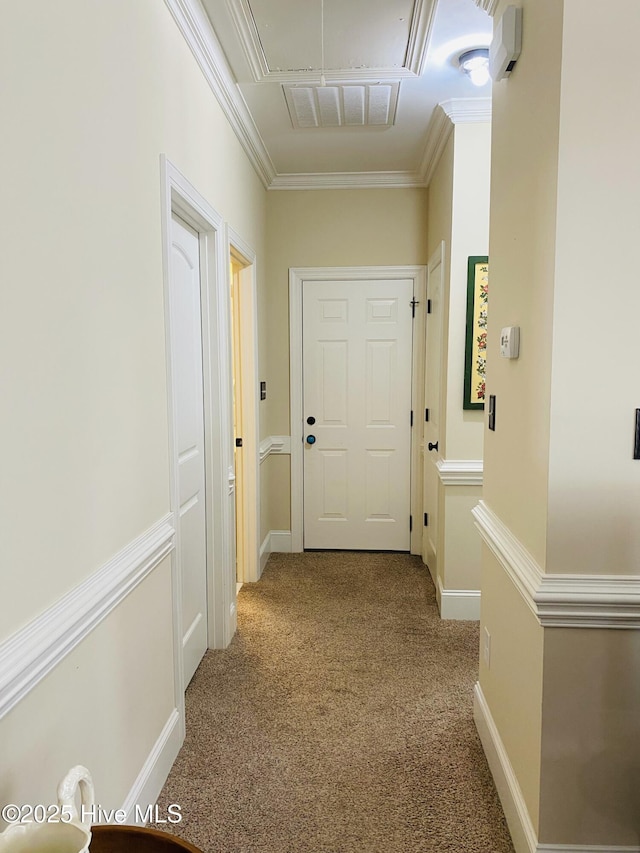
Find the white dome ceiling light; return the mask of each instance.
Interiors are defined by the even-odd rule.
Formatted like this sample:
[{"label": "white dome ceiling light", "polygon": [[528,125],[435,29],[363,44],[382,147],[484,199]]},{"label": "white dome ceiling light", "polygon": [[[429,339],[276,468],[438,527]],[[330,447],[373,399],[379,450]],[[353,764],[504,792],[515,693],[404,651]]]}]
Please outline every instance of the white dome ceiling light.
[{"label": "white dome ceiling light", "polygon": [[490,81],[489,60],[489,50],[486,48],[476,48],[471,50],[466,51],[460,55],[458,62],[463,72],[467,74],[474,85],[480,87],[485,85]]}]

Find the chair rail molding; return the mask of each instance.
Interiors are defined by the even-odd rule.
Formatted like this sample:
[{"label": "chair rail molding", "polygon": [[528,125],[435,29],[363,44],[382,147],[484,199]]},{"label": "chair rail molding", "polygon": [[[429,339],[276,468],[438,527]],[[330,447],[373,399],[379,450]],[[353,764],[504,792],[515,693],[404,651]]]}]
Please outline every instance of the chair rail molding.
[{"label": "chair rail molding", "polygon": [[482,486],[483,482],[483,460],[456,460],[440,459],[436,465],[441,482],[446,486],[465,485],[473,485]]},{"label": "chair rail molding", "polygon": [[289,455],[291,452],[291,438],[288,434],[283,436],[268,436],[260,442],[259,451],[259,459],[260,463],[264,462],[270,455]]},{"label": "chair rail molding", "polygon": [[640,629],[640,576],[545,573],[524,546],[483,500],[472,510],[479,533],[543,627],[607,628],[614,629]]},{"label": "chair rail molding", "polygon": [[173,514],[168,514],[117,554],[103,566],[36,618],[0,644],[0,720],[50,672],[92,631],[175,549],[175,530],[173,524]]}]

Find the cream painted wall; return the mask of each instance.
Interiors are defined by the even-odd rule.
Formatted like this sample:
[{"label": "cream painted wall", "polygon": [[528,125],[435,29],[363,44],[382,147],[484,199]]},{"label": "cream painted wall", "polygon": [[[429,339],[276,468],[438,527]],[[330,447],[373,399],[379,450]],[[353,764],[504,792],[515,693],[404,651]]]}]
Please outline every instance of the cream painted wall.
[{"label": "cream painted wall", "polygon": [[[640,7],[630,0],[617,0],[607,6],[607,15],[585,14],[585,3],[564,0],[553,331],[551,387],[547,572],[632,576],[639,582],[640,542],[636,509],[640,499],[639,462],[632,460],[637,388],[637,318],[640,313],[640,294],[635,283],[640,216],[637,200],[640,189],[640,167],[637,156],[638,118],[625,106],[635,94],[632,46],[634,32],[640,27]],[[640,654],[639,631],[548,630],[545,640],[544,702],[540,839],[579,845],[637,846],[640,694],[636,676]],[[576,65],[582,46],[590,41],[599,45],[588,94]],[[594,351],[593,332],[597,329],[598,344]]]},{"label": "cream painted wall", "polygon": [[28,7],[18,4],[8,11],[0,45],[3,78],[21,82],[2,89],[3,139],[3,280],[14,284],[5,290],[0,341],[5,407],[15,415],[2,421],[2,444],[13,449],[5,461],[5,478],[13,486],[2,494],[3,540],[8,570],[0,610],[5,635],[80,581],[168,510],[168,480],[163,301],[160,232],[160,152],[164,152],[256,251],[264,251],[264,192],[165,6],[154,2],[64,0],[62,4],[39,2]]},{"label": "cream painted wall", "polygon": [[[638,387],[637,319],[640,315],[640,289],[637,285],[640,175],[638,152],[638,119],[636,111],[625,108],[629,98],[636,98],[633,34],[640,25],[640,6],[632,0],[617,0],[608,7],[606,19],[584,13],[584,3],[565,1],[556,256],[554,304],[549,495],[548,571],[638,575],[640,564],[640,528],[637,511],[640,494],[640,462],[632,460],[636,407],[640,406]],[[588,95],[577,62],[581,51],[588,42],[600,45]]]},{"label": "cream painted wall", "polygon": [[453,180],[454,158],[454,139],[453,126],[435,171],[429,187],[428,220],[428,254],[430,259],[443,240],[447,245],[447,264],[445,274],[447,280],[449,279],[450,261],[450,247],[453,216]]},{"label": "cream painted wall", "polygon": [[472,514],[472,510],[477,506],[482,497],[482,486],[471,486],[450,485],[442,487],[442,504],[445,523],[443,533],[443,560],[439,561],[439,572],[444,587],[448,590],[479,590],[481,585],[481,545]]},{"label": "cream painted wall", "polygon": [[459,122],[454,129],[453,193],[452,226],[450,248],[450,273],[448,293],[447,369],[446,386],[446,435],[444,443],[444,457],[451,459],[483,459],[483,434],[484,412],[475,410],[463,410],[462,405],[463,397],[466,329],[467,266],[469,255],[487,255],[489,242],[489,198],[490,194],[491,132],[490,122],[465,124]]},{"label": "cream painted wall", "polygon": [[[288,270],[292,267],[320,266],[403,265],[427,264],[427,191],[420,189],[368,189],[364,190],[279,191],[269,193],[267,201],[268,224],[267,229],[268,249],[267,272],[269,341],[268,382],[269,401],[268,433],[278,435],[290,433],[289,381]],[[271,529],[290,529],[290,496],[289,467],[276,457],[270,457],[264,464],[270,466],[270,500],[274,524],[283,525]]]},{"label": "cream painted wall", "polygon": [[483,545],[481,585],[481,648],[485,629],[490,633],[490,667],[480,653],[480,685],[521,790],[534,830],[538,827],[540,807],[541,739],[543,682],[544,630],[491,552]]},{"label": "cream painted wall", "polygon": [[[55,4],[38,0],[5,8],[0,38],[0,74],[9,82],[0,93],[3,130],[1,238],[3,297],[0,338],[4,416],[0,428],[4,457],[2,498],[2,596],[0,600],[0,640],[15,631],[91,574],[169,510],[169,494],[161,230],[160,155],[163,151],[262,259],[265,251],[266,195],[164,3],[153,0],[61,0]],[[167,717],[172,701],[173,665],[168,638],[172,626],[166,568],[137,591],[1,723],[4,801],[50,797],[62,771],[85,757],[95,775],[99,797],[120,806]],[[263,284],[257,281],[261,308]]]},{"label": "cream painted wall", "polygon": [[[488,340],[487,393],[497,395],[496,432],[484,431],[484,500],[544,569],[546,555],[547,493],[556,225],[556,216],[563,11],[563,0],[523,0],[524,33],[522,55],[509,79],[493,85],[490,240],[490,290]],[[543,678],[545,663],[545,632],[494,556],[485,548],[483,552],[481,622],[481,637],[486,629],[491,635],[491,668],[480,658],[480,684],[523,795],[532,825],[537,832],[540,810]],[[521,326],[521,353],[518,360],[506,360],[499,357],[499,330],[508,324]]]},{"label": "cream painted wall", "polygon": [[[640,8],[630,0],[616,0],[603,16],[596,2],[529,0],[524,5],[522,55],[509,81],[494,86],[492,180],[489,392],[497,394],[497,430],[485,435],[485,493],[487,502],[547,572],[571,573],[638,576],[640,536],[634,511],[640,497],[636,464],[632,459],[637,356],[635,320],[640,310],[640,297],[634,285],[640,175],[637,154],[638,117],[626,108],[636,92],[632,60],[633,34],[640,25]],[[480,682],[521,787],[540,844],[585,849],[635,849],[638,842],[637,778],[640,695],[634,676],[640,653],[639,631],[587,628],[541,628],[494,558],[486,552],[483,563],[482,626],[491,632],[491,668],[481,663]],[[521,359],[510,363],[497,358],[497,327],[513,323],[522,325]],[[591,67],[589,88],[577,64],[585,43],[603,45]],[[603,592],[601,606],[606,609],[610,598]]]},{"label": "cream painted wall", "polygon": [[[2,747],[2,773],[0,777],[0,803],[55,803],[56,784],[71,766],[80,763],[89,768],[93,776],[97,802],[107,808],[121,808],[125,798],[174,708],[170,558],[167,559],[141,584],[46,678],[0,721],[0,743]],[[144,619],[146,613],[153,613],[153,619]]]},{"label": "cream painted wall", "polygon": [[[490,159],[490,124],[455,124],[434,174],[429,190],[428,244],[430,256],[444,240],[445,250],[443,327],[444,331],[441,380],[441,401],[440,452],[445,459],[483,459],[483,412],[463,410],[466,315],[467,263],[469,255],[488,254]],[[481,557],[480,543],[470,511],[482,496],[481,488],[439,484],[437,575],[444,589],[479,589]],[[427,455],[425,459],[425,477],[433,460]]]},{"label": "cream painted wall", "polygon": [[635,850],[638,843],[638,769],[640,765],[640,684],[637,675],[640,658],[640,634],[637,630],[547,629],[545,639],[544,704],[540,822],[539,840],[543,843],[603,846],[599,849],[610,849],[615,845],[627,845]]},{"label": "cream painted wall", "polygon": [[[522,4],[527,27],[522,54],[511,77],[493,86],[492,157],[490,239],[490,302],[488,327],[487,393],[496,395],[497,415],[495,432],[485,431],[484,452],[484,499],[544,568],[546,551],[547,498],[553,298],[561,64],[563,0],[530,0]],[[521,326],[521,355],[516,361],[499,358],[499,330],[508,324]]]}]

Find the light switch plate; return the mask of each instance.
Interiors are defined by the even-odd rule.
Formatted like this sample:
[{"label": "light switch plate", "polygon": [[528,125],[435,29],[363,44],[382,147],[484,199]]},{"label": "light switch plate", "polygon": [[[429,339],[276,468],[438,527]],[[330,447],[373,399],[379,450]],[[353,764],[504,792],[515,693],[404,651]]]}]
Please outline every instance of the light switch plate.
[{"label": "light switch plate", "polygon": [[503,358],[514,359],[519,357],[520,333],[520,327],[515,326],[506,327],[501,330],[500,345],[500,353]]}]

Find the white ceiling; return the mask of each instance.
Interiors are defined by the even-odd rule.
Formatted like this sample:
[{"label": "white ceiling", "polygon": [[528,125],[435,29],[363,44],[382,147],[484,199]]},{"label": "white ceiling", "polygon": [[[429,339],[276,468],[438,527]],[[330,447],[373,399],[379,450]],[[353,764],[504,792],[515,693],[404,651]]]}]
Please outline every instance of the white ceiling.
[{"label": "white ceiling", "polygon": [[[428,164],[442,120],[437,105],[445,102],[445,112],[468,113],[475,120],[487,119],[491,84],[476,88],[458,68],[457,57],[466,49],[489,45],[493,20],[471,0],[201,0],[242,97],[275,171],[272,187],[362,185],[419,185],[425,182]],[[327,121],[320,120],[322,104],[327,104]],[[383,114],[377,103],[387,104],[388,114]],[[301,103],[302,121],[294,106]]]}]

